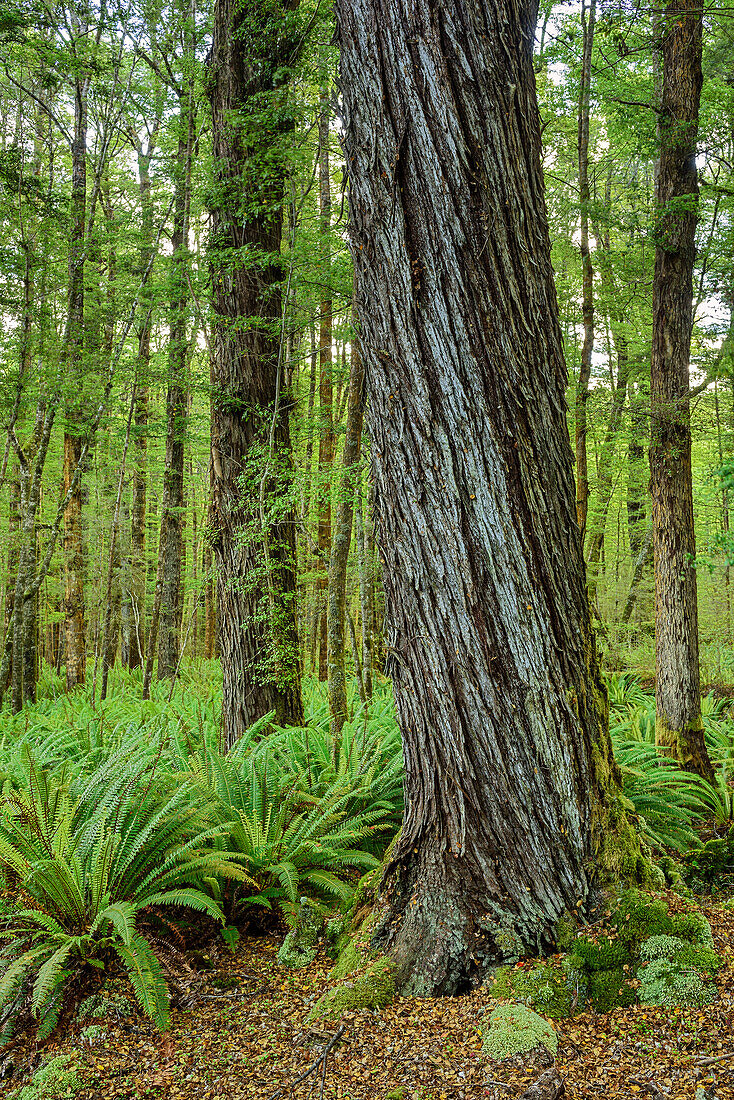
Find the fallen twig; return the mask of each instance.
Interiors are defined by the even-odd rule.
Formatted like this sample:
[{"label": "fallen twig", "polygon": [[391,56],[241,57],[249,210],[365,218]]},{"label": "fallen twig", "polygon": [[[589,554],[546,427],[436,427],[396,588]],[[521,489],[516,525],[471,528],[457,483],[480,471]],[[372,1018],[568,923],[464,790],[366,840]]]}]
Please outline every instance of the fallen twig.
[{"label": "fallen twig", "polygon": [[729,1053],[713,1057],[706,1057],[696,1058],[693,1060],[695,1065],[700,1066],[707,1066],[715,1064],[728,1059],[734,1058],[734,1052],[729,1052]]},{"label": "fallen twig", "polygon": [[270,1096],[268,1100],[278,1100],[287,1092],[292,1092],[295,1087],[313,1074],[317,1073],[320,1067],[322,1068],[320,1095],[320,1100],[323,1100],[326,1072],[327,1059],[330,1052],[344,1033],[346,1025],[341,1025],[329,1041],[322,1049],[317,1057],[308,1069],[287,1086],[280,1088]]}]

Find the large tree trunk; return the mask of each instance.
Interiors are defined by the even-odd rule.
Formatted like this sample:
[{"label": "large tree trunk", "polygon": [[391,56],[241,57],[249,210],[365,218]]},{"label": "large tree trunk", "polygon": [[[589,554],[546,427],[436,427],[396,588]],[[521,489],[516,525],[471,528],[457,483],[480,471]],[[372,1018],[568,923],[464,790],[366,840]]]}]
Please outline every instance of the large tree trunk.
[{"label": "large tree trunk", "polygon": [[659,130],[661,143],[657,190],[656,260],[653,288],[653,333],[651,379],[651,436],[650,455],[656,619],[656,741],[661,748],[677,757],[686,768],[709,778],[713,773],[704,740],[701,712],[689,392],[689,373],[698,188],[695,158],[702,76],[702,11],[698,0],[671,0],[661,21],[663,82]]},{"label": "large tree trunk", "polygon": [[[274,501],[283,495],[283,471],[290,463],[288,404],[284,393],[280,330],[282,322],[281,265],[277,260],[281,247],[285,165],[282,140],[290,124],[285,114],[273,132],[272,117],[263,104],[268,102],[276,112],[283,94],[284,59],[294,59],[302,34],[293,15],[294,2],[251,4],[245,9],[233,0],[216,0],[209,88],[212,110],[215,181],[212,204],[212,257],[215,315],[212,444],[213,478],[213,546],[217,567],[218,635],[223,672],[223,721],[225,742],[230,745],[253,722],[273,710],[279,723],[302,724],[303,716],[295,609],[295,518],[293,509],[273,508]],[[264,175],[255,167],[265,157],[270,171]]]},{"label": "large tree trunk", "polygon": [[595,878],[635,870],[639,847],[617,799],[617,778],[608,732],[607,710],[587,601],[564,399],[566,376],[552,275],[540,160],[540,133],[532,64],[534,6],[502,0],[337,0],[358,311],[366,370],[379,543],[383,559],[389,655],[406,763],[406,818],[383,883],[389,909],[376,934],[396,962],[398,987],[409,994],[455,993],[478,982],[506,951],[552,945],[554,924],[564,911],[583,908]]}]

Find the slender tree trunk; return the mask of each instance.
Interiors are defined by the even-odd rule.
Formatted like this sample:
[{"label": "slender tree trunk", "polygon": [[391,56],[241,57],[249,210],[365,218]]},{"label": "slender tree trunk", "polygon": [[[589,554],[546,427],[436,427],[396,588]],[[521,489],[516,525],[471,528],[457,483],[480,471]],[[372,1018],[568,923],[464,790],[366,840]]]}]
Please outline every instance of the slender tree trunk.
[{"label": "slender tree trunk", "polygon": [[[291,125],[286,115],[282,125],[265,126],[262,114],[264,100],[275,112],[286,94],[283,61],[295,57],[302,40],[293,2],[253,3],[245,9],[233,0],[216,0],[209,89],[212,108],[213,144],[216,173],[212,211],[212,259],[215,313],[212,442],[213,482],[213,549],[216,557],[219,643],[223,672],[223,722],[225,743],[230,745],[255,721],[273,710],[279,723],[303,724],[298,643],[295,614],[295,518],[293,508],[282,509],[282,499],[291,461],[288,404],[283,391],[281,265],[277,260],[281,247],[286,162],[283,144]],[[271,172],[257,175],[251,166],[265,155]],[[278,498],[281,505],[272,515],[272,503]],[[239,255],[247,256],[247,262],[232,262]]]},{"label": "slender tree trunk", "polygon": [[[146,506],[147,482],[148,380],[150,376],[151,343],[153,303],[150,290],[143,296],[140,322],[137,333],[138,344],[137,381],[135,393],[133,448],[132,496],[130,542],[131,551],[129,596],[130,610],[130,626],[127,647],[129,669],[136,669],[142,665],[145,650],[146,574]],[[143,272],[150,262],[153,245],[153,220],[149,155],[139,146],[138,151],[139,186],[142,216],[142,232],[140,250],[140,265]]]},{"label": "slender tree trunk", "polygon": [[362,497],[362,486],[358,483],[356,493],[356,534],[359,576],[360,604],[362,623],[362,672],[366,698],[371,700],[373,692],[373,675],[374,607],[374,579],[363,516]]},{"label": "slender tree trunk", "polygon": [[368,412],[392,674],[406,765],[406,818],[382,886],[388,908],[374,935],[393,957],[397,988],[411,994],[454,993],[478,983],[504,955],[507,930],[514,932],[513,952],[553,943],[555,923],[564,911],[584,907],[595,880],[636,872],[640,845],[620,806],[605,697],[589,615],[564,400],[566,378],[546,222],[532,58],[534,6],[504,0],[337,0],[357,306],[368,389]]},{"label": "slender tree trunk", "polygon": [[[81,384],[84,337],[84,288],[87,149],[87,102],[88,78],[80,75],[75,84],[75,106],[72,157],[71,228],[69,255],[68,338],[68,374],[72,386]],[[84,560],[82,518],[82,486],[79,478],[67,506],[64,518],[66,677],[67,691],[85,682],[86,671],[86,629],[84,587]],[[71,423],[84,423],[85,412],[77,402],[71,401],[66,410],[67,424],[64,435],[63,468],[64,493],[68,492],[81,458],[83,443],[78,427],[71,431]]]},{"label": "slender tree trunk", "polygon": [[319,398],[320,420],[319,460],[318,572],[316,590],[319,619],[319,650],[318,677],[320,681],[328,680],[328,573],[332,536],[331,511],[331,474],[334,462],[335,442],[333,412],[332,337],[332,304],[330,288],[330,261],[331,205],[329,142],[330,111],[327,91],[322,91],[320,105],[319,132],[320,228],[321,260],[323,288],[320,307],[319,374]]},{"label": "slender tree trunk", "polygon": [[628,531],[631,555],[634,561],[637,557],[648,527],[646,491],[649,480],[648,454],[649,450],[649,393],[646,387],[639,385],[636,390],[631,384],[629,388],[630,432],[628,451],[626,503]]},{"label": "slender tree trunk", "polygon": [[656,741],[659,746],[679,759],[686,768],[711,779],[713,772],[704,741],[701,713],[689,392],[689,370],[698,193],[698,184],[695,158],[701,86],[702,10],[698,0],[670,0],[661,21],[663,78],[660,124],[661,147],[657,189],[656,261],[653,288],[653,333],[651,379],[651,439],[650,454],[656,618]]},{"label": "slender tree trunk", "polygon": [[582,311],[584,335],[582,347],[580,369],[575,400],[576,487],[576,507],[578,523],[582,533],[582,546],[585,535],[589,493],[587,442],[588,426],[588,402],[594,340],[594,306],[593,273],[589,243],[589,217],[590,195],[588,172],[590,117],[591,68],[596,14],[596,0],[582,0],[581,20],[583,41],[581,79],[579,97],[578,132],[579,193],[580,199],[580,249],[582,264]]},{"label": "slender tree trunk", "polygon": [[599,455],[596,500],[592,509],[589,530],[587,568],[589,596],[592,607],[596,602],[596,597],[599,565],[603,548],[608,513],[614,489],[614,458],[625,405],[630,366],[627,339],[623,333],[618,332],[615,338],[617,353],[617,379],[610,398],[612,402],[605,434]]},{"label": "slender tree trunk", "polygon": [[352,343],[346,430],[342,459],[343,473],[329,567],[328,600],[328,688],[333,751],[337,760],[342,729],[347,717],[346,675],[345,667],[346,583],[347,568],[353,523],[354,500],[360,456],[364,405],[363,394],[364,368],[357,340]]},{"label": "slender tree trunk", "polygon": [[652,538],[653,530],[651,525],[644,536],[640,545],[634,568],[629,591],[621,619],[622,624],[629,623],[637,599],[639,587],[645,568],[652,552]]},{"label": "slender tree trunk", "polygon": [[162,571],[158,645],[158,679],[168,679],[175,675],[179,662],[184,506],[184,450],[188,403],[186,394],[188,279],[188,235],[192,160],[194,135],[194,110],[193,91],[190,87],[181,93],[179,100],[179,133],[176,169],[174,220],[172,237],[170,327],[169,337],[166,446],[159,549]]}]

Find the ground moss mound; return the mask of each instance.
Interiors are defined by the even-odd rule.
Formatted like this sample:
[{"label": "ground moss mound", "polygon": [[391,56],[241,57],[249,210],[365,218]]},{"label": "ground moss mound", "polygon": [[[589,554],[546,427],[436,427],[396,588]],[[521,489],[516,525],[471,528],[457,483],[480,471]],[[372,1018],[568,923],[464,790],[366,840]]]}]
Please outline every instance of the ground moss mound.
[{"label": "ground moss mound", "polygon": [[336,1020],[346,1012],[361,1009],[379,1009],[384,1007],[395,998],[395,985],[393,967],[389,959],[380,957],[365,970],[341,982],[325,992],[308,1015],[309,1023],[318,1020]]},{"label": "ground moss mound", "polygon": [[489,1025],[484,1033],[482,1045],[482,1052],[485,1057],[497,1061],[532,1051],[538,1047],[543,1047],[554,1057],[558,1047],[558,1038],[551,1024],[536,1012],[522,1004],[504,1004],[496,1007],[489,1016]]},{"label": "ground moss mound", "polygon": [[82,1082],[77,1069],[70,1056],[62,1055],[49,1061],[37,1070],[30,1083],[14,1094],[17,1100],[60,1100],[64,1098],[73,1096],[82,1088]]},{"label": "ground moss mound", "polygon": [[561,1019],[571,1016],[576,1008],[574,983],[567,967],[557,962],[539,962],[527,968],[498,968],[487,981],[486,986],[493,996],[500,1000],[518,1001],[550,1018]]}]

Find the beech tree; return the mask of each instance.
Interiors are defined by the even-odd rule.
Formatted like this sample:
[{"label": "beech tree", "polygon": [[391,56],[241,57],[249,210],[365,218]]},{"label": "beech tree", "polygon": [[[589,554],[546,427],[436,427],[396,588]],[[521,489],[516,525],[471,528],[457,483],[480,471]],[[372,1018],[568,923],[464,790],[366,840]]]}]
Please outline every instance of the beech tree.
[{"label": "beech tree", "polygon": [[274,710],[280,723],[303,723],[295,608],[295,525],[292,505],[273,517],[268,504],[284,487],[275,476],[276,466],[290,458],[290,436],[283,367],[281,268],[280,257],[286,170],[282,141],[291,125],[279,99],[304,36],[293,13],[299,0],[260,0],[246,9],[232,0],[216,0],[209,87],[212,115],[215,187],[212,198],[212,265],[216,321],[212,375],[212,541],[216,560],[219,642],[224,678],[223,713],[225,740],[229,745],[255,721]]},{"label": "beech tree", "polygon": [[507,933],[524,948],[554,943],[554,924],[565,911],[582,909],[605,874],[634,873],[639,849],[620,803],[608,732],[607,707],[589,615],[564,400],[566,382],[545,212],[532,55],[535,5],[527,0],[337,0],[337,13],[357,306],[365,365],[377,520],[383,563],[390,668],[404,743],[406,817],[382,884],[389,909],[375,935],[395,959],[398,988],[413,994],[455,993],[477,982],[502,956]]},{"label": "beech tree", "polygon": [[709,778],[714,777],[703,735],[701,704],[691,453],[689,366],[693,310],[693,278],[698,195],[696,146],[702,79],[702,8],[695,0],[670,0],[662,20],[662,98],[659,119],[661,145],[657,189],[656,261],[653,288],[653,332],[651,382],[651,434],[650,457],[656,609],[656,742],[679,758],[687,768]]}]

